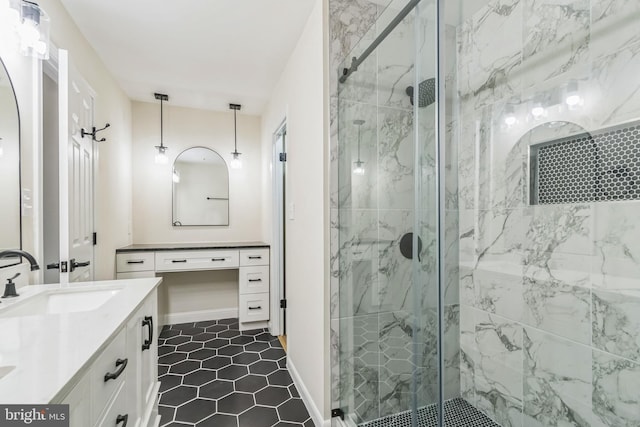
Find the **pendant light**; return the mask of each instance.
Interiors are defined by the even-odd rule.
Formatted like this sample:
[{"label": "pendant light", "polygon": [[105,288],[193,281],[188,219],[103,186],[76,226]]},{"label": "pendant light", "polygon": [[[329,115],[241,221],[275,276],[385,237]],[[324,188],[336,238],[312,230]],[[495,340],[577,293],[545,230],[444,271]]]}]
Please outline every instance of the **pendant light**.
[{"label": "pendant light", "polygon": [[168,95],[158,93],[154,93],[155,100],[160,100],[160,145],[156,146],[157,152],[155,156],[155,164],[164,164],[168,163],[168,159],[166,153],[168,147],[164,146],[163,141],[163,102],[169,100]]},{"label": "pendant light", "polygon": [[365,173],[364,162],[360,158],[361,131],[361,127],[366,121],[359,119],[353,121],[354,125],[358,126],[358,143],[357,148],[358,152],[357,156],[357,160],[354,164],[353,173],[355,175],[364,175]]},{"label": "pendant light", "polygon": [[234,152],[232,153],[233,157],[231,161],[230,165],[232,169],[238,169],[242,168],[242,163],[239,157],[241,153],[237,152],[237,118],[236,114],[241,108],[241,104],[229,104],[229,108],[234,111]]}]

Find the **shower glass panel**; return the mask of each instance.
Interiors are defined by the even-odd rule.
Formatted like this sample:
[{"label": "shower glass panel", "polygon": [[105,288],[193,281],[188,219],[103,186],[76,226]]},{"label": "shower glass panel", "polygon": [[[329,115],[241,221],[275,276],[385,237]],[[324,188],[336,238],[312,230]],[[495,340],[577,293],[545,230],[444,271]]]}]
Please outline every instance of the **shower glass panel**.
[{"label": "shower glass panel", "polygon": [[[334,400],[345,415],[348,425],[418,425],[419,409],[432,404],[430,416],[435,420],[440,399],[438,249],[437,217],[436,106],[435,92],[436,50],[435,2],[424,0],[416,7],[406,0],[396,0],[378,7],[376,21],[339,68],[340,76],[373,45],[372,53],[338,87],[338,188],[339,330],[337,334],[340,366],[334,366]],[[402,17],[403,10],[410,12]]]}]

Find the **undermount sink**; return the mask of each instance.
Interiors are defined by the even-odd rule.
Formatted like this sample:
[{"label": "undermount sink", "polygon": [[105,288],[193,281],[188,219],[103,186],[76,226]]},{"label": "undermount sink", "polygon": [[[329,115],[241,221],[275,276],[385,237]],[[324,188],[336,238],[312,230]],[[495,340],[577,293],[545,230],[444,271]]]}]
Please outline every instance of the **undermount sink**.
[{"label": "undermount sink", "polygon": [[66,289],[59,289],[55,290],[47,291],[0,310],[0,317],[12,317],[36,315],[51,314],[57,314],[90,311],[97,309],[118,293],[121,289],[110,289],[88,290],[76,289],[72,290]]},{"label": "undermount sink", "polygon": [[15,369],[15,366],[0,366],[0,379],[1,379]]}]

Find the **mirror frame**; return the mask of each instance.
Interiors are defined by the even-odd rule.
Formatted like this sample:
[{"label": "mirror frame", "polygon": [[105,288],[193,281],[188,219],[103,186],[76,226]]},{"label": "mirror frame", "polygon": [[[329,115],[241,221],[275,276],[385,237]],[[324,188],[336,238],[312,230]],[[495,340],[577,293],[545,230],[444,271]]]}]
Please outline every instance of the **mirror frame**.
[{"label": "mirror frame", "polygon": [[228,195],[227,202],[227,220],[226,224],[192,224],[182,225],[179,221],[175,219],[174,205],[175,201],[175,193],[173,183],[173,179],[172,181],[171,214],[172,219],[171,224],[174,227],[228,227],[230,224],[230,179],[229,166],[224,158],[215,150],[209,147],[199,145],[190,147],[189,147],[181,151],[176,157],[173,162],[171,171],[174,171],[176,162],[182,154],[192,149],[200,148],[211,151],[219,156],[226,168],[227,180],[227,191]]},{"label": "mirror frame", "polygon": [[[18,145],[18,196],[16,201],[19,207],[18,212],[19,235],[18,248],[5,248],[8,249],[23,249],[23,224],[22,187],[22,157],[21,153],[22,145],[22,137],[21,120],[20,107],[14,84],[10,74],[3,59],[0,56],[0,64],[6,75],[11,88],[11,93],[13,94],[16,108],[18,135],[17,141]],[[21,263],[22,261],[21,257],[16,257],[17,259],[14,263],[13,258],[7,258],[0,261],[0,269],[17,265]]]}]

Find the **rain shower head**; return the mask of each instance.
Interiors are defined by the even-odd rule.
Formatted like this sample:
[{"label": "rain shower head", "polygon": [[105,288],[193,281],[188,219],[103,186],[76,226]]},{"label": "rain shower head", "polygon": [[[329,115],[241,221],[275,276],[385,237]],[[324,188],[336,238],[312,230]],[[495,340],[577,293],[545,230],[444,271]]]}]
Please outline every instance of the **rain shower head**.
[{"label": "rain shower head", "polygon": [[[419,102],[418,106],[422,108],[430,105],[434,103],[436,98],[436,89],[435,85],[436,81],[434,77],[421,82],[419,85]],[[406,88],[406,93],[410,98],[411,105],[414,105],[414,89],[413,85]]]}]

